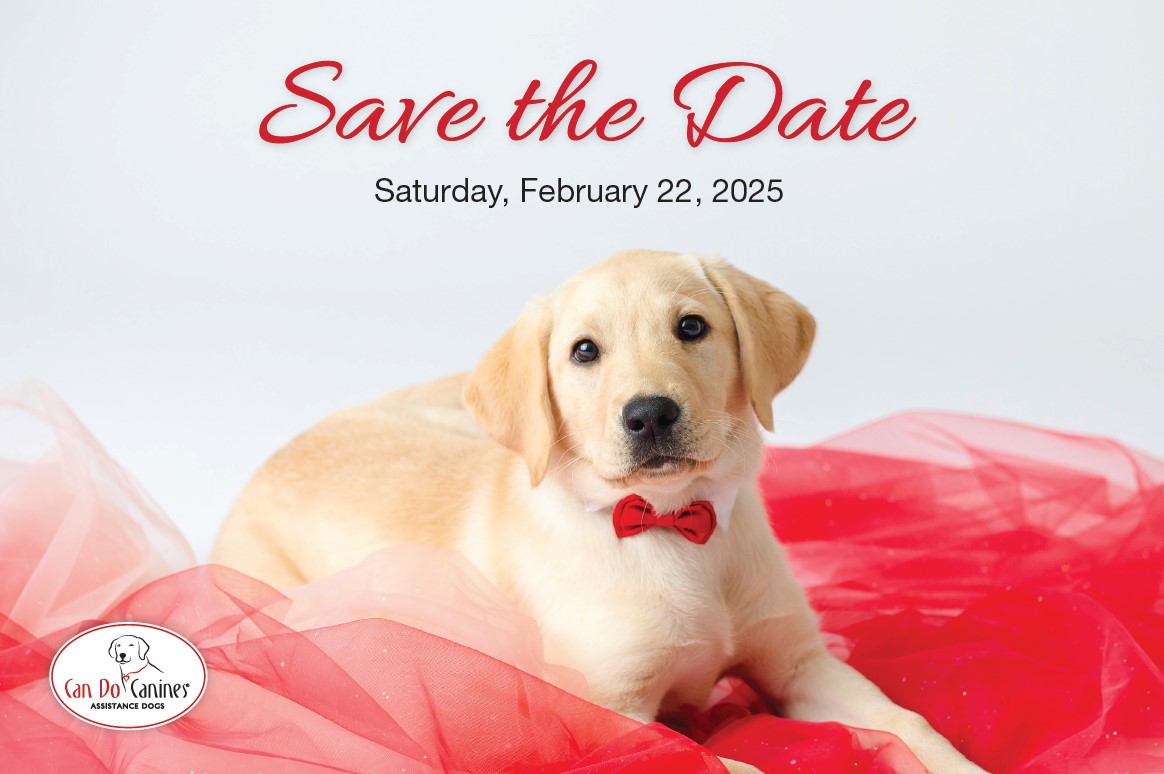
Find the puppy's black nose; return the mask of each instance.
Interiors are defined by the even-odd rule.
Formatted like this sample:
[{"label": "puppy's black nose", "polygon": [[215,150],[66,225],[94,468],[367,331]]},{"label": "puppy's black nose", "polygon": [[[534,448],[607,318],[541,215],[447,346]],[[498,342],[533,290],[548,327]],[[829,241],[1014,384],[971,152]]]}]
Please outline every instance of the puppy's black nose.
[{"label": "puppy's black nose", "polygon": [[634,398],[625,405],[622,414],[623,423],[629,435],[640,441],[660,443],[668,437],[680,414],[680,408],[674,400],[664,396]]}]

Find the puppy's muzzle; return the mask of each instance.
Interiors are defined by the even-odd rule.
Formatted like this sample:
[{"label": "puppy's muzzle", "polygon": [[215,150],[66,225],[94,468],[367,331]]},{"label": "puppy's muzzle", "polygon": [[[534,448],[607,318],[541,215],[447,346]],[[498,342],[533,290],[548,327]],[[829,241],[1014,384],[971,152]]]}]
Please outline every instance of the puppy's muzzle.
[{"label": "puppy's muzzle", "polygon": [[622,416],[624,428],[637,448],[650,448],[662,446],[670,440],[672,430],[680,417],[681,411],[679,405],[669,397],[663,396],[633,398],[623,407]]}]

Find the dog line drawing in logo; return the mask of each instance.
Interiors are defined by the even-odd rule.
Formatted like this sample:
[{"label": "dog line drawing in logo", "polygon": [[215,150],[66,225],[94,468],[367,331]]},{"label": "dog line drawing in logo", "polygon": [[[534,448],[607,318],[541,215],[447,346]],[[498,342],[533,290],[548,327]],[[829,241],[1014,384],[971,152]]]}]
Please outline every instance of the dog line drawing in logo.
[{"label": "dog line drawing in logo", "polygon": [[116,638],[110,643],[109,654],[120,666],[122,683],[128,688],[132,682],[139,680],[147,680],[164,672],[151,663],[147,657],[149,645],[143,638],[133,635],[124,635]]}]

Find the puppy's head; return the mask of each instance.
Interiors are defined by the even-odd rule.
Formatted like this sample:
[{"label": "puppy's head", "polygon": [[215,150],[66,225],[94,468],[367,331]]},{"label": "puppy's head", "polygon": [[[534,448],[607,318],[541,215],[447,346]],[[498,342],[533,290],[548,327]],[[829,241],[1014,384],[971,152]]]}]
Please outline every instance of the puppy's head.
[{"label": "puppy's head", "polygon": [[771,399],[794,379],[807,358],[816,328],[812,316],[789,296],[721,261],[667,253],[622,253],[570,279],[549,298],[531,301],[519,320],[469,376],[464,399],[480,425],[495,440],[525,456],[535,486],[552,470],[566,475],[576,491],[590,495],[652,492],[665,501],[701,477],[713,480],[750,474],[758,460],[760,447],[755,422],[772,429]]},{"label": "puppy's head", "polygon": [[142,638],[132,635],[124,635],[114,639],[111,643],[109,650],[110,657],[120,664],[126,664],[136,660],[140,661],[145,659],[149,646]]}]

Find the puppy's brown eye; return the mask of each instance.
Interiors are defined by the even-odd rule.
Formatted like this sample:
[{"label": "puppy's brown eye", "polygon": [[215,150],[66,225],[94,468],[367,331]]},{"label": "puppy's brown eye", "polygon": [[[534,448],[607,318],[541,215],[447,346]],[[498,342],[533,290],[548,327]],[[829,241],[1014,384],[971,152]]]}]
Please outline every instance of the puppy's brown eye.
[{"label": "puppy's brown eye", "polygon": [[696,340],[704,336],[708,330],[708,326],[704,319],[696,315],[689,315],[682,318],[679,322],[677,330],[677,335],[681,340],[690,341]]},{"label": "puppy's brown eye", "polygon": [[599,350],[596,344],[590,340],[581,340],[574,345],[572,356],[573,360],[581,364],[587,364],[595,361],[599,355]]}]

